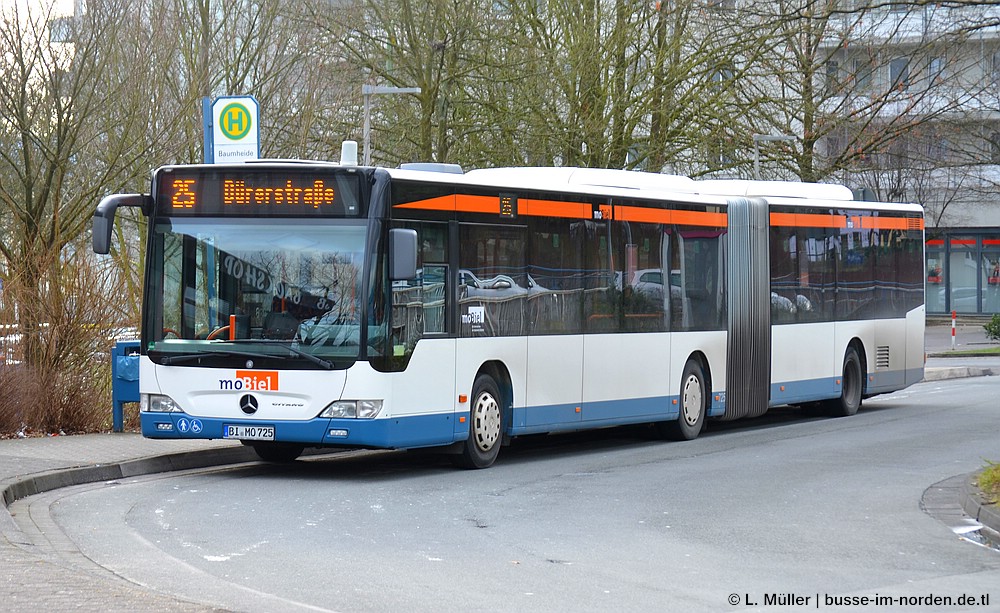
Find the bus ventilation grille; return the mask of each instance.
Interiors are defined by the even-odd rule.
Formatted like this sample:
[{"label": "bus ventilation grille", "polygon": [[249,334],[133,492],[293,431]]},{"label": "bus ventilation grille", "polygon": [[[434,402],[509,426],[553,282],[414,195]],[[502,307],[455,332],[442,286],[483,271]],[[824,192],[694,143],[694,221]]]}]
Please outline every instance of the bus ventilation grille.
[{"label": "bus ventilation grille", "polygon": [[890,350],[889,346],[878,346],[876,353],[876,370],[887,370],[890,366]]}]

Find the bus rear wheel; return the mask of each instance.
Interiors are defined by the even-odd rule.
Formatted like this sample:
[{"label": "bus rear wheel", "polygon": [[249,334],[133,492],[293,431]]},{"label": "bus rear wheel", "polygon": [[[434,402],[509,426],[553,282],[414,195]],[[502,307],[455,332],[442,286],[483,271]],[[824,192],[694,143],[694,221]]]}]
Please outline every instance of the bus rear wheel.
[{"label": "bus rear wheel", "polygon": [[273,463],[289,463],[294,461],[301,455],[304,450],[304,445],[299,445],[286,443],[264,442],[252,444],[253,449],[261,460]]},{"label": "bus rear wheel", "polygon": [[831,416],[850,416],[856,414],[862,403],[864,376],[859,355],[855,347],[851,345],[846,352],[843,365],[843,373],[841,381],[841,397],[825,402],[824,407]]},{"label": "bus rear wheel", "polygon": [[470,411],[469,436],[463,445],[461,454],[455,457],[457,465],[464,468],[476,469],[487,468],[496,461],[502,442],[502,428],[504,414],[503,400],[496,382],[491,376],[483,374],[477,377],[474,383]]},{"label": "bus rear wheel", "polygon": [[676,421],[662,422],[657,422],[656,427],[659,434],[665,438],[676,440],[693,440],[700,434],[704,426],[706,417],[708,396],[704,372],[700,364],[694,360],[689,360],[686,364],[682,375],[679,402],[679,415]]}]

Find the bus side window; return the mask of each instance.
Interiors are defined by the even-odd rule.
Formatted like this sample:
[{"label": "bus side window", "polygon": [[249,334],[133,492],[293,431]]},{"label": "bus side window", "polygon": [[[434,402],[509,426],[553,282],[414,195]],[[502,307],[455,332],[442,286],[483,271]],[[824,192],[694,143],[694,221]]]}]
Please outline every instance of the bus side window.
[{"label": "bus side window", "polygon": [[440,334],[446,332],[446,321],[445,317],[447,277],[447,265],[431,265],[425,263],[422,268],[421,283],[421,289],[423,308],[424,334]]},{"label": "bus side window", "polygon": [[525,269],[526,229],[522,227],[467,224],[460,228],[460,241],[458,303],[460,321],[459,336],[466,337],[518,336],[525,333],[525,305],[528,294],[528,276]]},{"label": "bus side window", "polygon": [[573,234],[571,220],[562,219],[531,218],[529,235],[531,259],[528,271],[527,323],[530,334],[578,334],[582,332],[582,311],[584,287],[584,276],[581,238]]},{"label": "bus side window", "polygon": [[400,223],[399,227],[415,229],[419,238],[417,279],[392,282],[393,326],[393,353],[401,350],[408,354],[425,334],[441,334],[447,331],[446,295],[447,265],[440,263],[447,261],[447,224],[442,223],[413,221]]},{"label": "bus side window", "polygon": [[725,330],[726,322],[723,258],[722,253],[725,247],[725,234],[717,231],[708,231],[698,228],[678,227],[676,249],[679,256],[679,266],[682,282],[679,294],[681,302],[681,320],[675,329],[684,330]]}]

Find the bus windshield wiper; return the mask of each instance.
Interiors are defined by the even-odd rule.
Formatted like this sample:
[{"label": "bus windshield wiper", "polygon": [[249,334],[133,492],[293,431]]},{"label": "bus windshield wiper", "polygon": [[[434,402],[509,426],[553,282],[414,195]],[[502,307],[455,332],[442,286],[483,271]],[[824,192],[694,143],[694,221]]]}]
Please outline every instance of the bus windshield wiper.
[{"label": "bus windshield wiper", "polygon": [[174,355],[167,355],[162,358],[161,363],[165,365],[178,364],[186,362],[194,361],[200,358],[215,357],[215,356],[238,357],[271,358],[276,357],[271,355],[257,352],[239,351],[224,350],[222,351],[207,351],[199,353],[194,353]]},{"label": "bus windshield wiper", "polygon": [[[250,343],[270,345],[276,345],[289,351],[297,356],[302,357],[318,365],[327,370],[333,370],[335,367],[334,363],[309,353],[291,345],[292,341],[288,341],[277,339],[234,339],[226,342],[235,343]],[[267,355],[267,357],[292,357],[290,356],[277,356]]]}]

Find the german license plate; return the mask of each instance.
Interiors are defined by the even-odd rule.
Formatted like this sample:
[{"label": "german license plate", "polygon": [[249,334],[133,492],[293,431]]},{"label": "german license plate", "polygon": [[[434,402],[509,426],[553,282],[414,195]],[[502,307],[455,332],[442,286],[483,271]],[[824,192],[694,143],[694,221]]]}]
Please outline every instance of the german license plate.
[{"label": "german license plate", "polygon": [[224,425],[223,438],[231,439],[250,440],[274,440],[274,426],[256,426],[234,425]]}]

